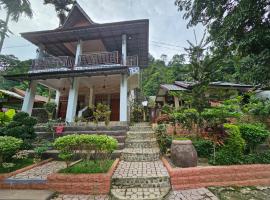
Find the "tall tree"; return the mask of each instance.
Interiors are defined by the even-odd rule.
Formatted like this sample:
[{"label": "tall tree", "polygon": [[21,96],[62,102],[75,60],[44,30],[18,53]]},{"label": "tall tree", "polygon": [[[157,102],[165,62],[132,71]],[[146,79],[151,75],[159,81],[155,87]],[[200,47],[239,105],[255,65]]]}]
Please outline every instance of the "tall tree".
[{"label": "tall tree", "polygon": [[9,21],[11,20],[17,22],[22,15],[28,16],[26,17],[32,18],[33,14],[30,2],[29,0],[0,0],[0,7],[6,10],[6,18],[3,25],[1,29],[2,29],[0,33],[1,34],[0,47],[0,53],[1,53],[4,41],[9,31],[8,26]]},{"label": "tall tree", "polygon": [[55,10],[59,19],[59,26],[62,26],[64,23],[66,19],[67,15],[67,14],[70,10],[69,6],[74,4],[77,1],[73,0],[44,0],[44,4],[46,5],[48,4],[52,4],[55,8]]},{"label": "tall tree", "polygon": [[240,65],[235,66],[237,73],[241,74],[240,80],[246,82],[257,84],[260,83],[263,85],[270,85],[270,69],[269,65],[270,61],[270,21],[269,0],[217,0],[213,1],[191,0],[176,0],[175,3],[178,7],[180,11],[184,12],[184,19],[188,20],[188,27],[195,26],[200,23],[207,27],[209,32],[209,39],[212,43],[214,52],[224,56],[226,60],[233,59],[240,57]]}]

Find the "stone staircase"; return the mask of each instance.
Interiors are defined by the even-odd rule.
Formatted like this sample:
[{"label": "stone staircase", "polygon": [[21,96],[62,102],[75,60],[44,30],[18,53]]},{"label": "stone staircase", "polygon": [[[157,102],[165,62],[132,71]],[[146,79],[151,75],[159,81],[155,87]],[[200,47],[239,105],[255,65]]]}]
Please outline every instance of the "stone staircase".
[{"label": "stone staircase", "polygon": [[146,123],[139,123],[130,127],[130,130],[127,134],[126,142],[125,147],[122,151],[121,160],[112,178],[112,187],[111,192],[112,200],[162,200],[167,195],[171,188],[170,183],[169,175],[166,169],[160,159],[160,152],[156,140],[154,133],[151,127]]}]

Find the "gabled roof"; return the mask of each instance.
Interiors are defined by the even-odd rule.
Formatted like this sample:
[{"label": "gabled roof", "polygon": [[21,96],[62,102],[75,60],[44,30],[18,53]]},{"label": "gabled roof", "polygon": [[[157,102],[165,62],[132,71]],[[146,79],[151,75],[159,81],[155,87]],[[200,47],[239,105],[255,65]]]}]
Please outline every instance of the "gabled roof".
[{"label": "gabled roof", "polygon": [[[78,26],[85,26],[93,24],[96,24],[91,19],[81,7],[77,2],[75,2],[64,23],[60,28],[61,29],[65,29],[73,27],[77,25]],[[80,23],[80,25],[77,24]]]}]

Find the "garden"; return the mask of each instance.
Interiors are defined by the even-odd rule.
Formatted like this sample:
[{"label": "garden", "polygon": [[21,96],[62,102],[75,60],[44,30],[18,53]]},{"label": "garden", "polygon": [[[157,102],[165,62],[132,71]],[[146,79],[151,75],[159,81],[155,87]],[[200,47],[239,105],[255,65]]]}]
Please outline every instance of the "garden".
[{"label": "garden", "polygon": [[[209,106],[209,104],[200,109],[197,108],[191,104],[184,104],[179,110],[167,105],[163,106],[161,115],[157,119],[158,124],[155,131],[160,148],[163,154],[176,163],[180,159],[182,164],[177,165],[185,167],[186,160],[194,160],[194,162],[189,164],[190,167],[197,165],[197,156],[207,161],[207,165],[224,165],[247,164],[270,164],[269,138],[270,134],[269,129],[270,105],[270,101],[257,98],[254,94],[246,94],[242,96],[236,96],[227,100],[221,101],[219,105],[215,106]],[[185,152],[187,156],[175,157],[174,154],[181,154],[173,146],[178,143],[183,145],[188,140],[192,141],[192,146]],[[169,129],[174,131],[168,131]],[[193,152],[192,156],[190,152]]]},{"label": "garden", "polygon": [[[71,134],[67,135],[57,134],[55,124],[53,120],[53,113],[56,111],[53,102],[44,106],[48,113],[49,118],[49,122],[46,123],[46,127],[51,135],[49,139],[41,138],[36,134],[34,127],[37,125],[37,119],[28,115],[27,113],[21,112],[16,113],[15,110],[10,109],[5,112],[0,112],[0,120],[1,124],[0,131],[0,180],[5,182],[5,184],[12,184],[16,183],[16,179],[25,179],[25,181],[41,180],[46,182],[48,179],[50,184],[57,188],[57,179],[52,178],[63,175],[67,178],[69,174],[75,182],[73,175],[84,175],[91,178],[96,177],[103,173],[104,179],[99,177],[99,181],[107,184],[106,191],[95,189],[97,193],[99,192],[108,193],[110,184],[108,177],[112,175],[112,171],[116,166],[118,160],[112,159],[111,155],[113,151],[117,149],[118,143],[115,138],[102,134]],[[98,123],[107,119],[107,113],[104,109],[108,110],[108,106],[98,105],[94,112],[94,120]],[[49,150],[58,150],[58,159],[45,159],[44,153]],[[60,191],[65,183],[61,183]],[[30,177],[26,174],[33,173]],[[83,194],[86,190],[80,190]],[[48,168],[44,171],[42,168]],[[33,180],[29,179],[34,178]]]}]

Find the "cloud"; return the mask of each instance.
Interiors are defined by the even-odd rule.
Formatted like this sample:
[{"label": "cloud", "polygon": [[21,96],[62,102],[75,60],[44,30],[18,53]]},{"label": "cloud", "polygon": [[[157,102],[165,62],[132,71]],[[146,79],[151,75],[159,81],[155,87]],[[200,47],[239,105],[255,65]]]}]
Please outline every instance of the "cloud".
[{"label": "cloud", "polygon": [[[182,14],[178,12],[173,0],[91,0],[77,0],[93,21],[101,23],[140,19],[150,19],[150,43],[149,41],[150,52],[154,57],[159,58],[161,54],[167,54],[169,58],[178,53],[184,53],[184,49],[182,47],[187,46],[186,40],[194,41],[193,29],[187,29],[186,27],[187,21],[182,19]],[[22,17],[18,23],[11,22],[9,26],[14,34],[5,40],[3,51],[4,54],[13,54],[22,60],[36,57],[35,56],[35,51],[36,47],[21,37],[19,33],[24,32],[55,29],[58,25],[58,20],[53,6],[47,5],[43,5],[42,0],[30,0],[34,13],[33,19]],[[203,27],[200,26],[195,28],[198,38],[200,38],[203,34]],[[0,18],[4,20],[5,14],[4,10],[0,10]]]}]

